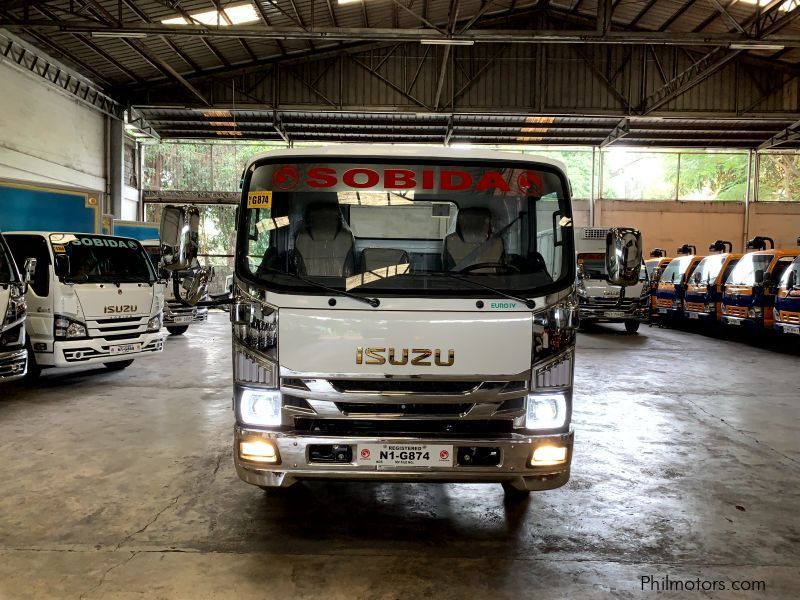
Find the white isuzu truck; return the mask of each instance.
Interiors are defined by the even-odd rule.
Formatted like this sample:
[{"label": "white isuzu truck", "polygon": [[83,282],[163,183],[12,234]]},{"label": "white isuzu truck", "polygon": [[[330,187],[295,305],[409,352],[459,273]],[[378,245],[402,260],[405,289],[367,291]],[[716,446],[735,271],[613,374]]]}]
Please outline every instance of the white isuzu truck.
[{"label": "white isuzu truck", "polygon": [[102,364],[111,370],[125,369],[135,359],[162,352],[165,334],[161,332],[164,289],[140,243],[134,239],[94,234],[32,231],[5,233],[6,239],[18,267],[31,258],[37,260],[26,295],[28,313],[25,325],[28,339],[30,377],[38,376],[42,368],[84,366]]},{"label": "white isuzu truck", "polygon": [[[371,145],[279,151],[254,158],[245,168],[238,226],[233,302],[234,460],[240,478],[269,490],[312,479],[502,483],[510,496],[559,487],[568,481],[572,454],[572,386],[577,317],[575,250],[569,186],[564,167],[559,162],[517,154]],[[162,216],[161,237],[166,268],[185,269],[196,246],[192,208],[166,207]],[[610,232],[610,274],[618,285],[637,281],[641,259],[640,236],[633,230]]]},{"label": "white isuzu truck", "polygon": [[586,227],[577,227],[575,231],[575,240],[578,275],[578,285],[577,290],[580,314],[580,321],[582,325],[599,322],[610,323],[624,323],[627,332],[634,333],[638,331],[640,323],[639,315],[640,300],[643,288],[647,282],[646,273],[642,268],[639,280],[632,286],[623,287],[609,283],[606,274],[606,239],[610,228]]},{"label": "white isuzu truck", "polygon": [[[25,288],[26,283],[20,276],[2,233],[0,233],[0,383],[7,382],[24,377],[27,369],[27,351],[25,347],[25,333],[24,324],[26,313]],[[34,267],[34,263],[30,262],[25,266],[30,269]]]},{"label": "white isuzu truck", "polygon": [[[158,274],[166,279],[166,285],[164,301],[163,324],[167,331],[172,335],[183,335],[193,323],[201,323],[208,320],[208,307],[192,306],[179,300],[180,286],[191,280],[191,273],[172,273],[162,269],[160,265],[161,257],[161,249],[160,240],[154,239],[140,241]],[[207,288],[200,291],[203,298],[207,298]]]}]

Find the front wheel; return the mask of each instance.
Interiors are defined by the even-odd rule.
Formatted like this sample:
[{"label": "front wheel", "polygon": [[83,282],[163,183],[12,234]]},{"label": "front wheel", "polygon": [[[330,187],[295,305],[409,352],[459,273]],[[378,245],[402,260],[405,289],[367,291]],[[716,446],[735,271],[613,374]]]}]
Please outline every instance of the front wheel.
[{"label": "front wheel", "polygon": [[172,335],[177,335],[175,336],[183,335],[188,329],[189,325],[185,325],[181,326],[170,326],[166,327],[167,331]]},{"label": "front wheel", "polygon": [[625,322],[625,328],[627,332],[632,334],[638,332],[640,326],[640,322],[636,320],[629,320]]},{"label": "front wheel", "polygon": [[104,365],[109,371],[119,371],[123,370],[131,365],[135,361],[132,359],[127,360],[119,361],[104,363]]}]

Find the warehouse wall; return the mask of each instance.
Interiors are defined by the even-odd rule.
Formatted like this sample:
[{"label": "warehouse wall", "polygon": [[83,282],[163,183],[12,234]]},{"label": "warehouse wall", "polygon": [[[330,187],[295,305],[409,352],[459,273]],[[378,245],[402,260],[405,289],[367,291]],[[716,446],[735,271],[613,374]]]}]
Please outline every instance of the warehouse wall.
[{"label": "warehouse wall", "polygon": [[105,116],[65,96],[37,79],[0,62],[0,80],[2,84],[0,100],[0,178],[82,189],[89,191],[101,192],[106,189],[105,170]]},{"label": "warehouse wall", "polygon": [[[741,251],[745,237],[750,238],[756,235],[765,235],[775,238],[776,247],[794,248],[800,232],[800,202],[759,202],[750,204],[750,219],[748,231],[745,232],[745,204],[740,202],[662,202],[602,200],[595,203],[595,225],[605,227],[619,225],[636,227],[642,231],[646,250],[657,247],[665,248],[671,256],[677,247],[685,243],[695,245],[700,253],[705,252],[712,241],[722,239],[732,241],[735,251]],[[576,224],[580,225],[580,219],[576,214]]]}]

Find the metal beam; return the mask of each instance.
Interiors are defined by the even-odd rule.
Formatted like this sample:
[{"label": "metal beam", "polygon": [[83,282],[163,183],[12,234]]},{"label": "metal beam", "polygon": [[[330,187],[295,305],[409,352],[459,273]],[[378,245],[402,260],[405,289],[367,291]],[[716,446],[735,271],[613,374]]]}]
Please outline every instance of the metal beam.
[{"label": "metal beam", "polygon": [[71,97],[115,119],[122,120],[124,113],[124,107],[114,99],[102,92],[94,83],[72,71],[37,49],[14,36],[0,30],[0,61],[6,61],[10,64],[20,69],[31,73],[45,80]]},{"label": "metal beam", "polygon": [[619,122],[600,145],[601,149],[608,146],[630,134],[631,131],[629,118],[624,118]]},{"label": "metal beam", "polygon": [[[410,29],[337,27],[317,27],[312,31],[302,27],[274,27],[233,26],[215,29],[194,25],[171,25],[140,23],[126,23],[121,26],[101,25],[94,21],[65,20],[31,20],[12,22],[0,18],[0,26],[16,31],[33,31],[51,34],[61,32],[111,35],[117,37],[148,35],[176,37],[240,38],[296,40],[349,41],[385,42],[434,40],[444,42],[546,44],[583,44],[634,45],[651,44],[675,46],[702,46],[727,47],[733,44],[744,49],[751,46],[756,49],[766,43],[772,43],[800,48],[800,34],[776,35],[768,31],[756,39],[739,33],[690,33],[616,30],[603,33],[583,30],[481,29],[443,35],[437,30],[420,28]],[[775,29],[781,28],[800,14],[799,7],[782,15],[775,23]]]},{"label": "metal beam", "polygon": [[759,145],[757,149],[759,151],[766,150],[782,144],[794,141],[800,139],[800,121],[798,121]]},{"label": "metal beam", "polygon": [[595,76],[598,79],[604,84],[607,89],[620,103],[626,112],[628,113],[632,112],[631,106],[628,100],[614,85],[603,72],[600,68],[596,66],[590,56],[588,56],[582,47],[576,45],[575,51]]}]

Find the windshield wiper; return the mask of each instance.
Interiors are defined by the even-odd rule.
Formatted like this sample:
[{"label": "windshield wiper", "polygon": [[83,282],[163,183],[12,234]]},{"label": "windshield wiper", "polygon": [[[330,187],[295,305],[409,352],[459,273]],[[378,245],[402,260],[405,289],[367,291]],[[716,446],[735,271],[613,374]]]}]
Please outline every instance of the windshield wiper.
[{"label": "windshield wiper", "polygon": [[312,286],[322,289],[334,294],[351,298],[368,304],[373,307],[377,307],[380,303],[377,298],[364,297],[318,283],[298,274],[288,272],[272,268],[261,268],[260,271],[270,273],[292,277]]},{"label": "windshield wiper", "polygon": [[509,299],[511,299],[524,304],[527,308],[531,309],[535,308],[536,304],[535,301],[510,294],[501,290],[457,275],[448,271],[422,270],[415,270],[409,273],[410,274],[444,275],[444,276],[463,282],[477,286]]}]

